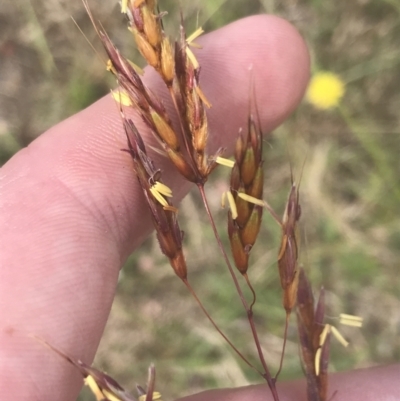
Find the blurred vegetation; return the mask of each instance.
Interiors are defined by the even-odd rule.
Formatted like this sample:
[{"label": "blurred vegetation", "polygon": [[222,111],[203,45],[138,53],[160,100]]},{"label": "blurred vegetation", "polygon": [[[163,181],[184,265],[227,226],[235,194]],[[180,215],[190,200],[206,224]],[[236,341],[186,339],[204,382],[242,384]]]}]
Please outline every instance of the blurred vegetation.
[{"label": "blurred vegetation", "polygon": [[[190,29],[199,21],[208,32],[245,15],[268,12],[287,18],[300,30],[310,46],[314,74],[323,69],[338,74],[346,84],[345,94],[339,106],[330,110],[319,110],[305,101],[291,117],[268,140],[265,157],[266,178],[265,197],[281,214],[290,186],[290,163],[297,178],[306,159],[301,185],[302,223],[302,259],[316,290],[322,285],[327,289],[328,314],[333,317],[343,312],[364,316],[365,325],[362,330],[342,329],[352,345],[347,349],[333,343],[331,371],[342,370],[400,361],[400,296],[399,292],[400,228],[400,79],[399,73],[400,1],[396,0],[226,0],[196,0],[182,6]],[[214,386],[235,386],[260,381],[231,352],[204,318],[159,251],[156,241],[152,237],[128,261],[121,275],[117,296],[95,363],[132,391],[136,383],[145,383],[149,362],[156,363],[158,388],[169,399]],[[4,162],[48,127],[92,103],[114,85],[70,18],[74,18],[96,48],[101,48],[80,1],[50,0],[4,0],[0,9],[0,164]],[[184,230],[191,278],[201,298],[220,324],[247,355],[255,354],[244,314],[220,258],[196,194],[191,194],[182,202],[180,216]],[[266,213],[261,237],[252,251],[252,266],[250,276],[258,295],[255,313],[267,359],[274,371],[278,365],[282,341],[284,314],[275,260],[279,243],[279,228]],[[115,1],[93,1],[89,4],[112,38],[131,59],[139,60]],[[296,330],[292,320],[283,378],[301,377]],[[174,0],[161,1],[161,9],[170,11],[165,18],[168,33],[175,35],[181,5]],[[220,194],[227,187],[227,178],[220,173],[209,187],[210,202],[217,212]],[[91,400],[84,390],[80,400]],[[224,212],[217,215],[224,227]]]}]

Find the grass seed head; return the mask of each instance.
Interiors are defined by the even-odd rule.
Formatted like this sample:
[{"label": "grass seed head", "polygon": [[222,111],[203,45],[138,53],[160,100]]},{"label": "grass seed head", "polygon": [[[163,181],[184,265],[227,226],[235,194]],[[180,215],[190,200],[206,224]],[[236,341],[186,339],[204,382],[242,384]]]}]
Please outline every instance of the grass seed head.
[{"label": "grass seed head", "polygon": [[329,358],[330,336],[330,326],[323,323],[324,318],[325,304],[324,292],[322,288],[316,307],[310,284],[303,268],[299,268],[298,278],[297,305],[297,324],[299,336],[301,356],[307,380],[307,391],[309,399],[323,401],[327,400],[328,386],[328,374]]},{"label": "grass seed head", "polygon": [[185,260],[182,249],[182,233],[179,227],[175,210],[176,210],[164,196],[171,197],[173,192],[166,186],[159,181],[161,177],[161,172],[155,169],[154,164],[148,156],[142,139],[134,124],[131,120],[124,119],[124,126],[128,140],[129,150],[134,162],[134,168],[152,216],[153,221],[161,251],[167,256],[173,269],[179,278],[185,279],[187,275],[187,269]]},{"label": "grass seed head", "polygon": [[[228,217],[228,228],[234,225],[236,230],[228,229],[229,236],[236,266],[241,273],[245,274],[247,271],[249,254],[257,238],[261,223],[263,211],[262,195],[263,191],[262,152],[262,134],[257,128],[255,123],[251,115],[248,116],[248,130],[246,138],[241,130],[235,145],[235,163],[232,169],[230,181],[231,187],[231,192],[236,204],[237,215],[236,219],[232,219],[231,213]],[[251,200],[260,201],[262,205],[251,202]],[[239,246],[238,240],[240,240],[241,251],[238,250]],[[247,254],[245,259],[241,253]],[[247,265],[244,267],[245,260]],[[234,237],[232,233],[236,233]]]}]

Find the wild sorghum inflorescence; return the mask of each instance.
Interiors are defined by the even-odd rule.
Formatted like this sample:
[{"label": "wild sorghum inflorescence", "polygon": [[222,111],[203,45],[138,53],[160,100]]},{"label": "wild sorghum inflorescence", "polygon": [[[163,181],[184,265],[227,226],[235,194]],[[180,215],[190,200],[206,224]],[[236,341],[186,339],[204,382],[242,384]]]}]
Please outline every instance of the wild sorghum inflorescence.
[{"label": "wild sorghum inflorescence", "polygon": [[[119,88],[112,96],[119,104],[121,117],[127,140],[127,151],[133,159],[133,169],[149,208],[161,250],[167,257],[175,273],[186,286],[211,323],[243,361],[256,371],[267,381],[274,400],[279,400],[275,383],[282,366],[290,314],[297,304],[297,321],[302,359],[307,380],[308,396],[309,401],[326,401],[328,392],[329,345],[331,332],[345,345],[345,341],[333,326],[324,324],[324,293],[322,289],[316,307],[311,289],[304,270],[298,265],[299,247],[298,225],[301,213],[298,187],[293,179],[282,220],[263,199],[263,186],[264,178],[262,153],[262,134],[260,125],[249,110],[247,127],[239,132],[233,161],[222,158],[222,148],[210,157],[207,153],[208,129],[206,109],[212,107],[200,87],[200,65],[191,49],[195,45],[194,40],[204,31],[200,28],[187,38],[182,21],[178,40],[173,46],[163,30],[162,18],[166,14],[159,12],[156,0],[121,0],[121,10],[127,17],[129,31],[133,34],[137,47],[149,65],[156,70],[166,85],[179,119],[178,130],[173,124],[162,101],[142,82],[138,68],[130,61],[122,56],[101,26],[96,24],[86,3],[86,8],[108,56],[106,67],[116,78]],[[188,280],[188,269],[183,250],[183,236],[178,223],[178,209],[171,203],[172,191],[162,181],[162,171],[154,165],[140,133],[132,120],[126,117],[124,107],[132,107],[158,141],[161,152],[167,155],[179,173],[188,181],[198,186],[219,246],[247,315],[254,342],[262,368],[258,368],[243,355],[216,324],[197,296]],[[268,210],[281,228],[281,243],[276,257],[283,294],[283,306],[286,312],[286,320],[281,364],[274,379],[270,373],[261,346],[253,317],[253,306],[257,298],[248,276],[250,254],[259,233],[264,207]],[[208,205],[204,190],[208,177],[218,164],[223,164],[232,168],[228,196],[230,208],[228,212],[228,233],[234,264],[253,293],[253,300],[249,307],[233,268],[222,244]],[[80,361],[76,361],[50,346],[79,370],[98,400],[123,401],[137,401],[110,377]],[[159,394],[155,392],[155,369],[150,367],[147,391],[138,386],[138,401],[150,401],[159,399]],[[342,318],[356,327],[361,325],[360,319],[346,315]]]}]

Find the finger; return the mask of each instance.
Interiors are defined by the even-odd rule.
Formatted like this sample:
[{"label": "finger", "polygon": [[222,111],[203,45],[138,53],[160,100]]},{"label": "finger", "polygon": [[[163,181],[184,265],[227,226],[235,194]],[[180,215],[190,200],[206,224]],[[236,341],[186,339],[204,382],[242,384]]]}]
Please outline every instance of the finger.
[{"label": "finger", "polygon": [[[398,399],[400,387],[399,388],[400,365],[391,365],[393,366],[378,367],[347,372],[343,372],[329,375],[329,390],[328,399],[344,401],[390,401]],[[269,401],[273,399],[267,386],[263,385],[250,386],[237,389],[231,389],[213,390],[182,398],[181,401]],[[307,401],[305,380],[278,383],[278,392],[280,397],[280,401]]]},{"label": "finger", "polygon": [[[0,304],[3,312],[0,316],[0,357],[2,361],[0,375],[0,389],[14,399],[66,400],[74,399],[79,387],[78,375],[72,368],[27,337],[28,332],[40,336],[72,356],[90,362],[97,346],[110,309],[119,270],[125,259],[150,231],[150,222],[140,189],[134,176],[130,156],[119,150],[126,146],[117,109],[110,97],[105,97],[89,108],[54,127],[8,162],[1,171],[2,184],[1,231],[1,257]],[[252,65],[263,129],[270,130],[280,123],[296,106],[303,94],[308,77],[308,55],[302,40],[289,23],[274,17],[258,16],[239,21],[203,38],[204,49],[197,55],[203,67],[201,80],[205,93],[214,104],[210,112],[211,152],[219,146],[231,147],[240,126],[244,125],[248,108],[249,78],[248,66]],[[158,157],[156,161],[163,172],[163,178],[173,187],[176,198],[180,199],[190,187],[179,178],[165,159]],[[144,78],[151,89],[165,97],[160,80],[149,70]],[[138,118],[138,128],[148,141],[150,136]]]}]

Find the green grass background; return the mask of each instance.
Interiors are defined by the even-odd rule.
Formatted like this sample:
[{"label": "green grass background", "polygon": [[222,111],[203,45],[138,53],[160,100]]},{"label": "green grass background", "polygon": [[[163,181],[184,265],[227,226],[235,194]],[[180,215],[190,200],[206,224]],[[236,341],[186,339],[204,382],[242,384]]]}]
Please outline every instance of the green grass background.
[{"label": "green grass background", "polygon": [[[265,197],[280,215],[283,210],[290,185],[290,163],[297,178],[307,156],[301,185],[302,220],[301,225],[302,241],[301,258],[316,291],[323,285],[327,292],[328,315],[334,317],[343,312],[364,316],[365,324],[362,330],[343,328],[342,332],[351,343],[346,350],[333,341],[331,371],[385,364],[400,360],[400,290],[399,271],[400,237],[400,48],[400,0],[394,0],[226,0],[196,0],[182,4],[189,28],[196,26],[197,17],[207,32],[246,15],[269,12],[287,18],[301,31],[310,48],[314,71],[328,70],[339,74],[346,83],[346,92],[339,108],[322,112],[306,102],[268,139],[265,148]],[[204,318],[159,251],[155,238],[150,238],[128,261],[121,275],[116,298],[95,363],[133,392],[136,383],[145,383],[148,364],[156,364],[158,388],[167,400],[212,387],[237,386],[260,381],[231,352]],[[95,46],[100,47],[80,1],[5,0],[0,7],[0,163],[4,162],[51,125],[85,107],[108,91],[114,84],[71,21],[71,14]],[[255,359],[254,348],[243,311],[223,265],[197,195],[193,192],[183,202],[180,209],[191,279],[199,295],[216,319],[245,354]],[[265,214],[261,236],[253,250],[250,277],[258,294],[255,315],[265,353],[272,370],[277,369],[282,342],[284,315],[281,305],[281,292],[275,263],[279,241],[279,227]],[[142,64],[116,4],[112,1],[93,1],[89,4],[110,35],[129,57]],[[282,379],[301,376],[295,327],[292,321]],[[219,196],[227,184],[227,177],[219,172],[209,186],[210,201],[224,232],[224,213],[219,211]],[[180,2],[160,1],[160,9],[170,11],[164,20],[171,37],[176,34]],[[87,391],[82,391],[80,401],[91,399]],[[199,226],[204,235],[198,237]]]}]

